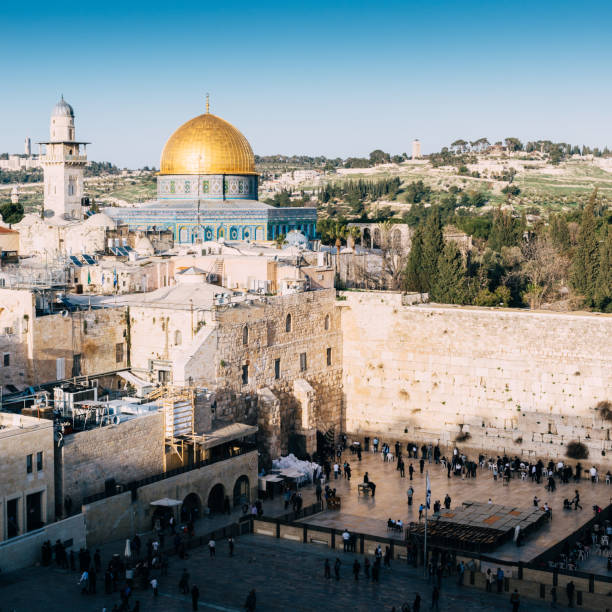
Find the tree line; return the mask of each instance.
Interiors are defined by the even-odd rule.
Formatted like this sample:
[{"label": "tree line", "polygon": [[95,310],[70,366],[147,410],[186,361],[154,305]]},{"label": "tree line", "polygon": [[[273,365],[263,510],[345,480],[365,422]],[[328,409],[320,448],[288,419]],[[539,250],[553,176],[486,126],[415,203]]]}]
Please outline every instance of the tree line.
[{"label": "tree line", "polygon": [[[570,308],[586,307],[605,312],[612,312],[612,211],[597,205],[597,194],[595,191],[582,211],[552,215],[548,224],[541,222],[528,229],[525,214],[518,216],[498,208],[493,216],[456,215],[452,217],[439,205],[432,206],[416,225],[403,279],[403,288],[409,291],[428,292],[432,301],[444,303],[540,308],[543,304],[568,299]],[[463,252],[453,240],[444,240],[443,231],[445,219],[480,241],[481,248]]]}]

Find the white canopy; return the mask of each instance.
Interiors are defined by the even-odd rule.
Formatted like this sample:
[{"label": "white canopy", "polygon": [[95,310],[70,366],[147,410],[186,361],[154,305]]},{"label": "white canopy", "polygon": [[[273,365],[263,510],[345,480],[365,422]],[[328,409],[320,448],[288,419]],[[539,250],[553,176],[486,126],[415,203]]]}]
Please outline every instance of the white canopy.
[{"label": "white canopy", "polygon": [[151,506],[168,507],[174,507],[179,506],[183,503],[179,500],[167,498],[163,498],[158,500],[157,500],[150,503]]}]

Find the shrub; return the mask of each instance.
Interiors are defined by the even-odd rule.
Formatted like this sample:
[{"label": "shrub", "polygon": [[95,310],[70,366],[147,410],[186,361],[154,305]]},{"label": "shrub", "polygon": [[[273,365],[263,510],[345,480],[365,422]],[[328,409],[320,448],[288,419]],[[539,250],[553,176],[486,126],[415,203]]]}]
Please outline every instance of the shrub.
[{"label": "shrub", "polygon": [[523,442],[523,438],[519,436],[519,437],[514,440],[515,443],[518,444],[522,444]]},{"label": "shrub", "polygon": [[589,452],[587,448],[583,443],[577,441],[573,441],[568,444],[566,453],[567,457],[574,459],[585,459],[589,457]]},{"label": "shrub", "polygon": [[612,421],[612,402],[608,401],[601,401],[596,405],[596,409],[600,414],[601,418],[605,420]]},{"label": "shrub", "polygon": [[455,441],[458,442],[464,442],[468,440],[471,436],[469,432],[461,432],[456,436]]}]

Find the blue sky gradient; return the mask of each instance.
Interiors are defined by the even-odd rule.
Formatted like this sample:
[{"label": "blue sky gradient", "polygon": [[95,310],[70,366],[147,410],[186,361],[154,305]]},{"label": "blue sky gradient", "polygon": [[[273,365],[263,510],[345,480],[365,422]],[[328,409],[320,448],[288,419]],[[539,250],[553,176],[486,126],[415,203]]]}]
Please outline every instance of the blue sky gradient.
[{"label": "blue sky gradient", "polygon": [[524,140],[541,138],[595,146],[612,145],[612,44],[610,37],[612,2],[521,1],[337,2],[166,2],[97,3],[64,1],[39,3],[34,0],[21,9],[16,2],[0,4],[0,151],[22,152],[25,135],[37,141],[47,139],[50,112],[61,92],[76,110],[78,138],[90,141],[89,158],[111,161],[121,166],[157,165],[164,142],[180,124],[203,111],[205,92],[211,92],[211,111],[236,125],[250,141],[255,152],[339,156],[364,156],[376,147],[395,153],[409,151],[412,138],[420,138],[427,153],[458,139],[518,137]]}]

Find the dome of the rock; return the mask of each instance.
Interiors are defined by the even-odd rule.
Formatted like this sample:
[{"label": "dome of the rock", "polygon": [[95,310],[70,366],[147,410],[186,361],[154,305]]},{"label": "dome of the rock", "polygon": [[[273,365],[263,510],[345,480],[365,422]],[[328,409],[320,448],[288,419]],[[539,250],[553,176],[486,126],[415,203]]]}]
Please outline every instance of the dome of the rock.
[{"label": "dome of the rock", "polygon": [[205,113],[194,118],[179,127],[170,137],[166,143],[161,156],[160,175],[193,175],[216,174],[251,175],[256,173],[254,155],[249,143],[242,133],[228,122],[213,114]]}]

